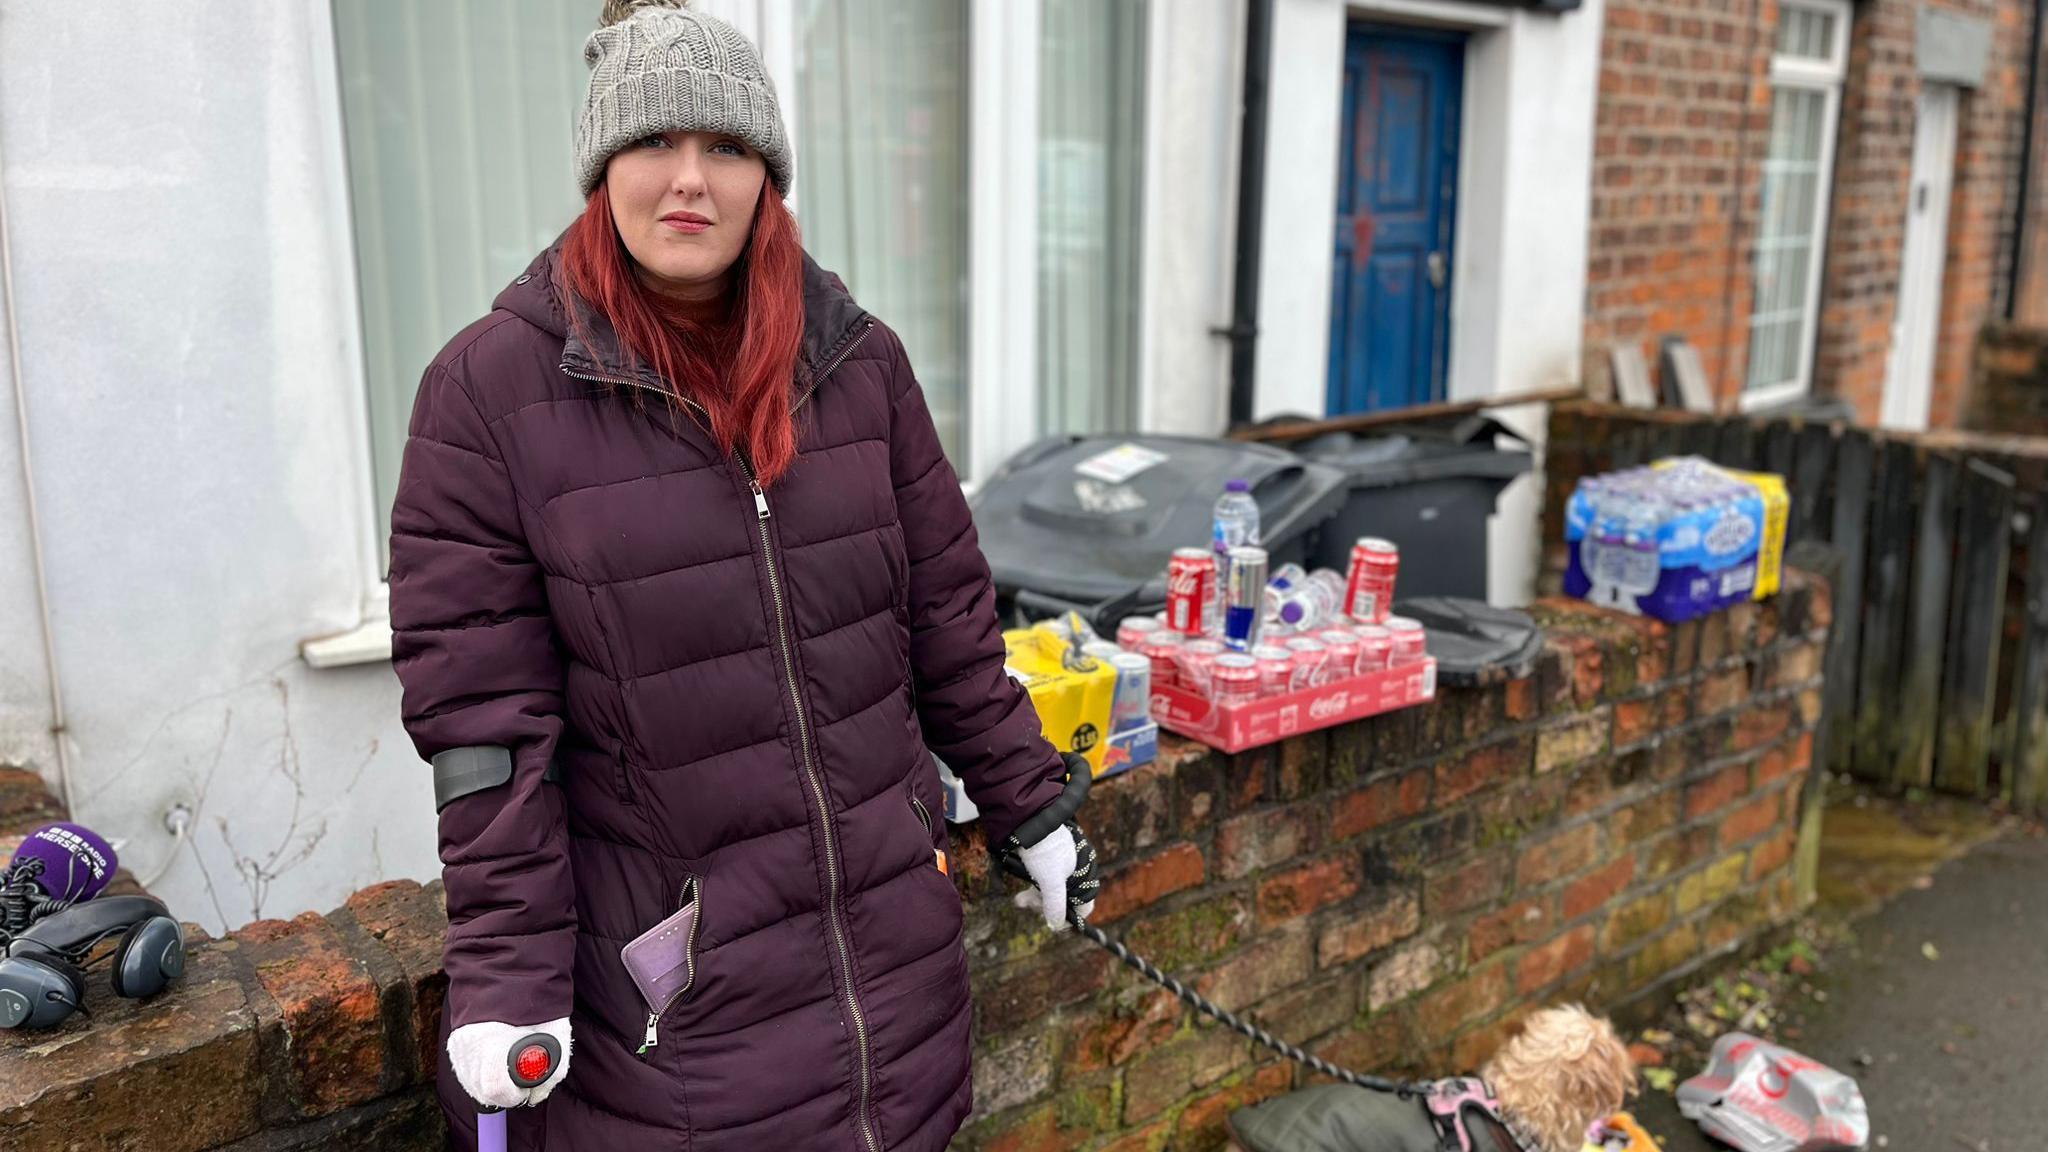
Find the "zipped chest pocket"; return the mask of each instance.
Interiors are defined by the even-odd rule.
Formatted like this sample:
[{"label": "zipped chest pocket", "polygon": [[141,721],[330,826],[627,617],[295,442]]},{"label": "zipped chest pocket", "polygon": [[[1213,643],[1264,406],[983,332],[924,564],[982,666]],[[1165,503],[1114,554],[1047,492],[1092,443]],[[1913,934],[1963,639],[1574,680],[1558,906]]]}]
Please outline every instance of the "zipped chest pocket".
[{"label": "zipped chest pocket", "polygon": [[658,1043],[657,1028],[659,1017],[694,985],[697,931],[700,907],[698,879],[690,876],[683,883],[678,910],[621,948],[621,960],[649,1010],[643,1046],[635,1053],[642,1056]]}]

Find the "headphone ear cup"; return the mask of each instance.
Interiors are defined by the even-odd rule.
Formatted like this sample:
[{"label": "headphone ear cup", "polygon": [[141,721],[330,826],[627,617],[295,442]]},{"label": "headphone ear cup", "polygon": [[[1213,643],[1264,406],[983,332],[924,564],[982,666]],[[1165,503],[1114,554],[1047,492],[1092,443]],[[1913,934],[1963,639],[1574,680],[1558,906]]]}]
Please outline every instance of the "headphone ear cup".
[{"label": "headphone ear cup", "polygon": [[169,982],[184,975],[185,961],[181,929],[177,921],[158,915],[135,925],[124,934],[113,956],[110,980],[116,994],[126,998],[144,998],[163,990]]},{"label": "headphone ear cup", "polygon": [[64,1020],[84,1001],[85,975],[81,969],[59,956],[38,952],[32,955],[8,956],[0,960],[0,1029],[52,1027]]}]

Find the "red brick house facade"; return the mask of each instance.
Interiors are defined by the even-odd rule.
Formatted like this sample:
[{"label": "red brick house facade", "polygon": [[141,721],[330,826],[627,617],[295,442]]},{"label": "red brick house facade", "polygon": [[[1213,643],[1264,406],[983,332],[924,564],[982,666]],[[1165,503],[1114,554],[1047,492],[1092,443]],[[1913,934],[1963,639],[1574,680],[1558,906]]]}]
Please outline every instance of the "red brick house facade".
[{"label": "red brick house facade", "polygon": [[[1963,414],[1975,336],[1985,322],[2003,317],[2010,280],[2033,9],[2029,0],[1608,0],[1597,111],[1585,343],[1588,364],[1603,364],[1610,346],[1635,345],[1654,363],[1661,339],[1677,334],[1695,346],[1722,410],[1830,395],[1853,405],[1860,421],[1952,426]],[[1925,385],[1917,408],[1886,409],[1887,379],[1916,369]],[[1924,223],[1918,257],[1908,257],[1909,214],[1940,204],[1946,183],[1946,224]],[[1915,179],[1916,131],[1938,141],[1943,117],[1953,118],[1953,163],[1942,165],[1940,143],[1918,142],[1930,155]],[[1895,325],[1911,315],[1927,316],[1926,326],[1902,338]]]}]

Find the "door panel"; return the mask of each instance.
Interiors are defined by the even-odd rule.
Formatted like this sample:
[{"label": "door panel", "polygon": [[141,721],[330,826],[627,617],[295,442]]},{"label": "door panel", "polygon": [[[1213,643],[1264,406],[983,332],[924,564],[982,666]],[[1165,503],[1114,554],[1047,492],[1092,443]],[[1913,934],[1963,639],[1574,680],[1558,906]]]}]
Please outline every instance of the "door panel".
[{"label": "door panel", "polygon": [[1947,223],[1957,137],[1958,88],[1930,83],[1923,88],[1918,104],[1905,240],[1881,421],[1885,426],[1916,431],[1927,427],[1940,324],[1942,279],[1945,267]]},{"label": "door panel", "polygon": [[1460,37],[1353,24],[1347,36],[1338,199],[1334,249],[1328,395],[1330,415],[1424,404],[1443,398],[1447,363],[1451,256],[1464,45]]}]

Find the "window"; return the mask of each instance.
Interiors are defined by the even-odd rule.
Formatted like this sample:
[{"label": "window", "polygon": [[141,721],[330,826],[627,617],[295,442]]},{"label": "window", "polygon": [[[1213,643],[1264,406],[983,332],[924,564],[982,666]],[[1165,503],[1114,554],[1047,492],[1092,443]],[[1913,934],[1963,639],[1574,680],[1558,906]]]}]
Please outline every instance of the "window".
[{"label": "window", "polygon": [[494,296],[566,227],[580,208],[573,175],[572,132],[586,83],[580,45],[594,25],[595,5],[563,0],[334,0],[333,9],[357,260],[363,345],[380,540],[388,540],[389,518],[414,393],[424,367],[455,332],[487,311]]},{"label": "window", "polygon": [[1745,404],[1767,403],[1806,393],[1810,383],[1836,124],[1846,64],[1849,6],[1836,0],[1789,0],[1781,5],[1772,69],[1772,117],[1761,190],[1761,211],[1754,261]]},{"label": "window", "polygon": [[794,109],[798,212],[806,246],[821,265],[840,274],[864,307],[886,320],[900,335],[925,392],[943,444],[958,471],[967,475],[968,78],[968,10],[965,0],[791,0],[796,4]]},{"label": "window", "polygon": [[1133,430],[1137,421],[1135,381],[1139,282],[1145,7],[1140,1],[1044,0],[1041,29],[1038,172],[1038,419],[1041,434]]}]

